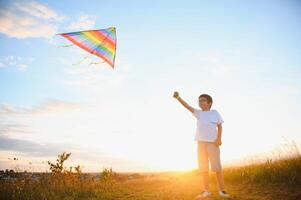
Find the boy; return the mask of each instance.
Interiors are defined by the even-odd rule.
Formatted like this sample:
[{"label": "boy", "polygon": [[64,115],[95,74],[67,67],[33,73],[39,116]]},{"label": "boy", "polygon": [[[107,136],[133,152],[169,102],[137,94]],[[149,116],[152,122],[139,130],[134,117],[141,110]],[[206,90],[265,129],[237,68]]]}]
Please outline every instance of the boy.
[{"label": "boy", "polygon": [[211,171],[213,171],[216,173],[217,183],[218,183],[219,195],[223,197],[229,197],[229,194],[225,192],[224,187],[224,182],[221,163],[220,158],[220,151],[219,147],[222,143],[221,139],[222,135],[222,127],[223,119],[217,110],[211,108],[213,101],[211,96],[207,94],[202,94],[199,96],[198,103],[201,109],[197,109],[192,107],[181,98],[178,92],[174,92],[173,97],[175,98],[187,109],[196,117],[197,121],[197,126],[195,136],[195,141],[197,141],[198,163],[200,172],[202,173],[203,191],[196,198],[202,198],[210,196],[211,194],[209,191],[209,160],[210,162]]}]

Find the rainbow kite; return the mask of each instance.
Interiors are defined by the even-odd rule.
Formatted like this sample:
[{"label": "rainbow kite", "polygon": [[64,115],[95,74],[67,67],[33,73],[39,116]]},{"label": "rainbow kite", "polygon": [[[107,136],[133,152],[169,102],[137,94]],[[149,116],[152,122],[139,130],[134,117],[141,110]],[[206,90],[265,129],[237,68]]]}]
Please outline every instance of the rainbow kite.
[{"label": "rainbow kite", "polygon": [[64,37],[76,45],[90,53],[99,57],[109,64],[113,69],[114,67],[115,58],[116,52],[116,29],[115,27],[111,27],[106,29],[92,30],[76,32],[57,34]]}]

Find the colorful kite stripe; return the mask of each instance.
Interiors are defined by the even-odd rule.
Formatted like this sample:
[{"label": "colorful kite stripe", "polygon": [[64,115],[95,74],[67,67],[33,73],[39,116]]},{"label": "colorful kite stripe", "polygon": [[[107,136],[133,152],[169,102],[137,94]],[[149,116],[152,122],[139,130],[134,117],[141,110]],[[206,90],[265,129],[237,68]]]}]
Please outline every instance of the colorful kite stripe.
[{"label": "colorful kite stripe", "polygon": [[93,54],[101,58],[114,68],[115,57],[116,53],[116,28],[114,27],[109,27],[111,28],[96,30],[92,30],[77,32],[58,34],[64,37],[76,45],[92,54]]}]

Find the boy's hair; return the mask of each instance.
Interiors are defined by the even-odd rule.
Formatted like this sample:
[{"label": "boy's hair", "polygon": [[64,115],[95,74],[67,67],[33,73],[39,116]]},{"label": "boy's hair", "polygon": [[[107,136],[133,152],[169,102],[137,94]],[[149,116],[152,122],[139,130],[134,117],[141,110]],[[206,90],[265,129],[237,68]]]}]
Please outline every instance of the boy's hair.
[{"label": "boy's hair", "polygon": [[210,106],[210,109],[213,103],[213,100],[211,96],[207,94],[201,94],[199,97],[199,98],[204,97],[202,98],[206,98],[207,102],[212,104]]}]

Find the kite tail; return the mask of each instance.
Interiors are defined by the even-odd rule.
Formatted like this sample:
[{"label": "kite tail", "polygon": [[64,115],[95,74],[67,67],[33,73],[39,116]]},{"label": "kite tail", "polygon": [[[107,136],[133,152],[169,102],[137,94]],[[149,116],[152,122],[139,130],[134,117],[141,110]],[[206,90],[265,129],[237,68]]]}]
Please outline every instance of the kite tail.
[{"label": "kite tail", "polygon": [[73,65],[79,65],[80,64],[92,55],[93,54],[89,54],[86,56],[81,60],[76,63],[72,64]]},{"label": "kite tail", "polygon": [[74,46],[74,44],[69,44],[67,45],[60,45],[56,46],[57,48],[68,47]]},{"label": "kite tail", "polygon": [[105,61],[101,61],[103,62],[90,62],[89,66],[90,65],[99,64],[105,63]]}]

